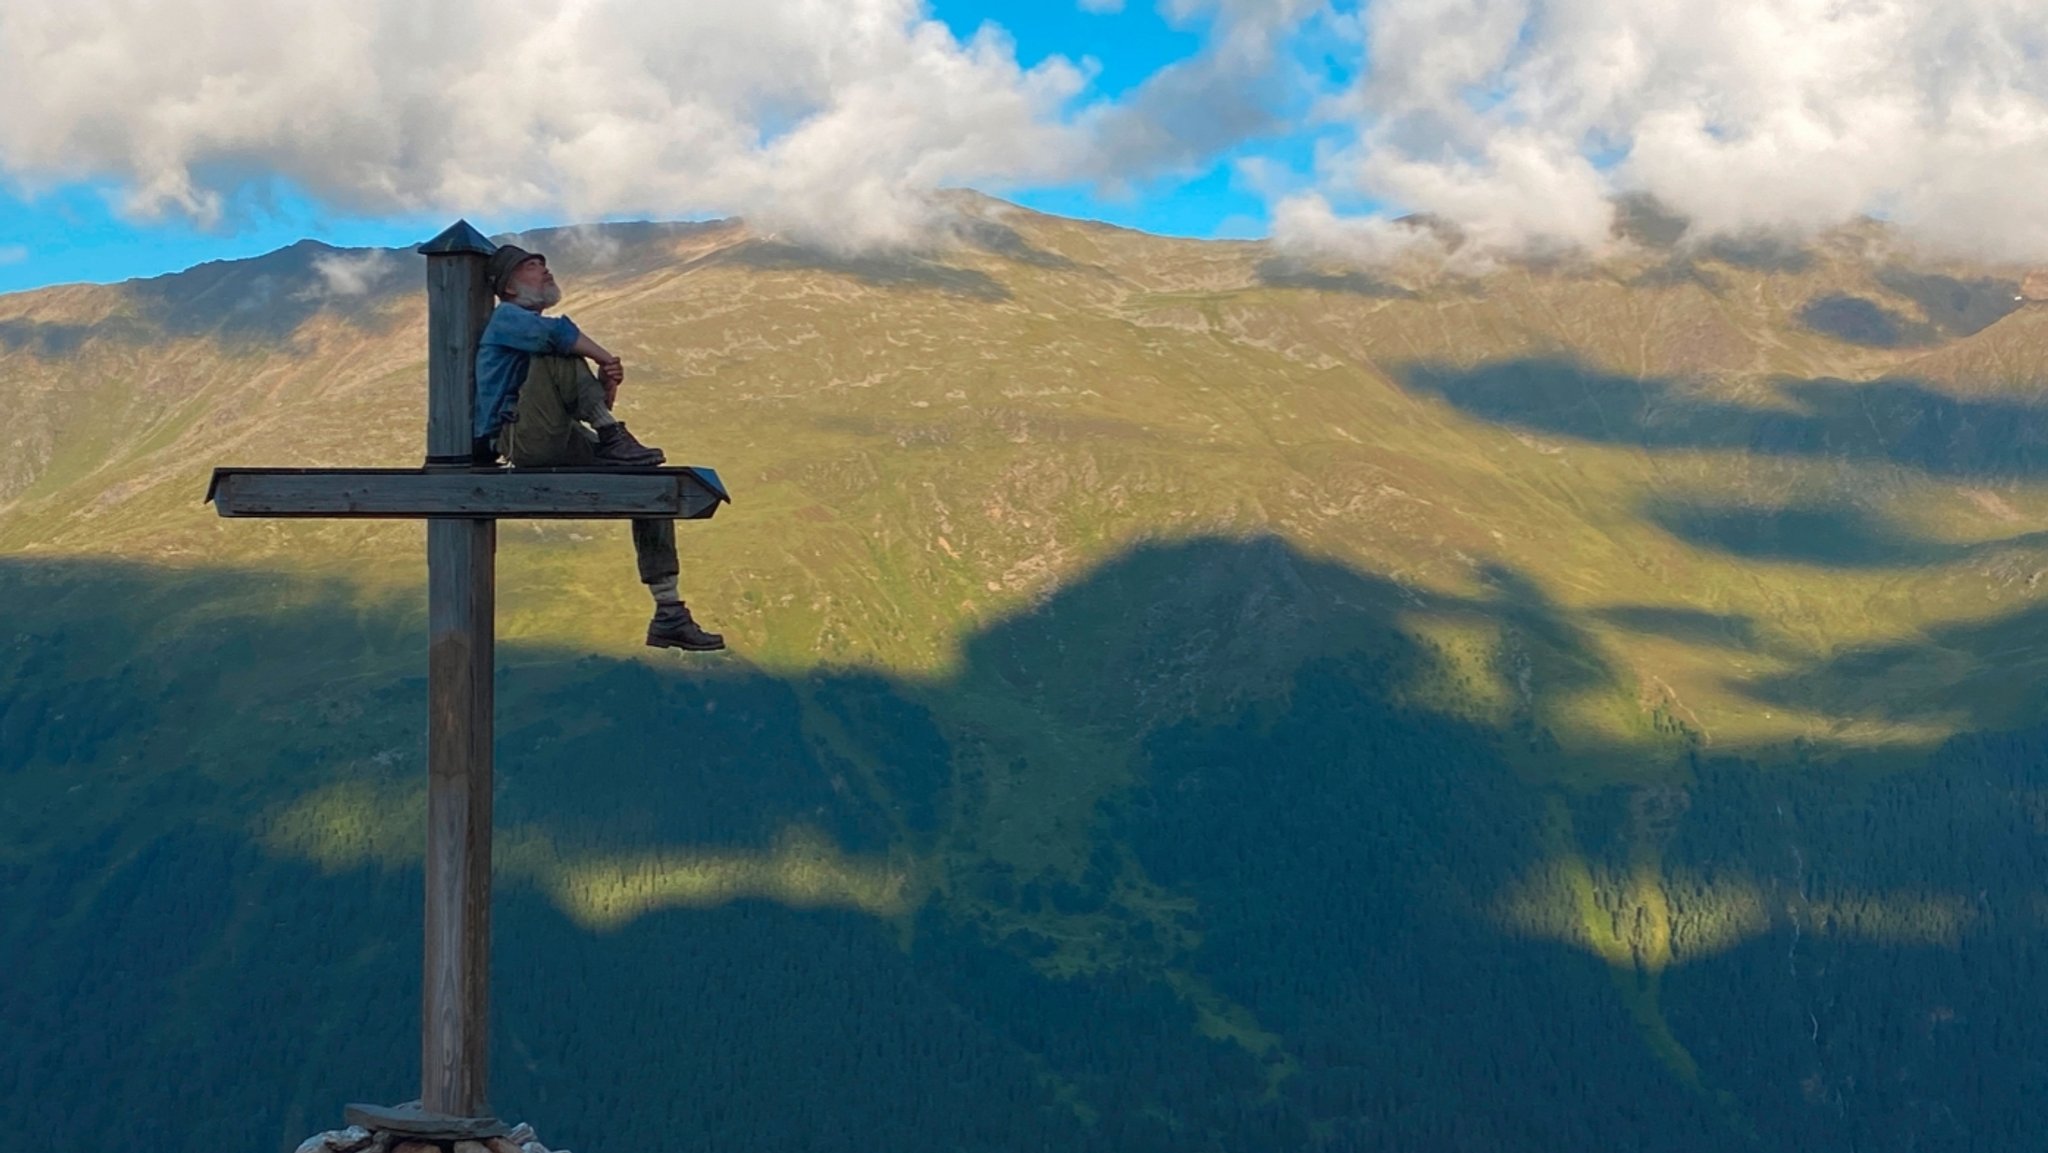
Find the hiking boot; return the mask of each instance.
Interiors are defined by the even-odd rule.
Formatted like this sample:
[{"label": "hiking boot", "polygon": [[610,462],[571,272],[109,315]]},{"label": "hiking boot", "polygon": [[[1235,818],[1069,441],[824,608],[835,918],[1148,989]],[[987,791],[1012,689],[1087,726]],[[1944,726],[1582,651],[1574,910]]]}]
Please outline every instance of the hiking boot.
[{"label": "hiking boot", "polygon": [[646,643],[649,647],[674,648],[692,651],[722,650],[725,646],[722,636],[702,630],[694,620],[685,604],[659,605],[649,626]]},{"label": "hiking boot", "polygon": [[642,444],[630,433],[624,423],[619,422],[598,430],[598,440],[594,450],[596,461],[601,464],[623,467],[657,467],[665,462],[665,454],[659,449]]}]

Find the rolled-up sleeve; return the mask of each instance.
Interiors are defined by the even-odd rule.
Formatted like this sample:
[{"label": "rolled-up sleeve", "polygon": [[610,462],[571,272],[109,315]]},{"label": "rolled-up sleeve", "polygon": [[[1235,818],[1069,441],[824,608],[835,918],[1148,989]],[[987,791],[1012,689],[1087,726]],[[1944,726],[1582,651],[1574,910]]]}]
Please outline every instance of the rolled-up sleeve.
[{"label": "rolled-up sleeve", "polygon": [[524,308],[513,306],[501,306],[492,313],[481,342],[530,354],[551,355],[567,355],[582,336],[580,330],[567,316],[545,317]]}]

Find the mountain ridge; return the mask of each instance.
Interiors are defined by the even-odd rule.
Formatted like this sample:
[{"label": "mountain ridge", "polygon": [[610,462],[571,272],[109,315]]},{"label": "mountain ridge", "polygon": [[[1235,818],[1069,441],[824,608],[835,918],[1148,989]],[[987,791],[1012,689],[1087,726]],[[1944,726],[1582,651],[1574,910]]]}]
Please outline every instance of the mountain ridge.
[{"label": "mountain ridge", "polygon": [[[1063,381],[1030,389],[1050,399],[1042,407],[1096,409],[1081,423],[1011,403],[1020,386],[994,385],[985,372],[971,371],[921,402],[954,408],[950,421],[900,409],[878,422],[857,408],[838,418],[867,426],[863,440],[932,442],[954,436],[972,413],[1014,423],[1011,439],[1029,437],[1032,422],[1086,440],[1097,434],[1174,435],[1196,453],[1247,442],[1223,431],[1248,413],[1245,396],[1217,397],[1223,404],[1197,419],[1155,419],[1129,412],[1129,400],[1089,398],[1076,378],[1105,359],[1070,340],[1035,334],[1064,309],[1083,309],[1124,328],[1120,353],[1144,360],[1163,338],[1181,345],[1222,342],[1219,368],[1253,356],[1275,380],[1268,414],[1300,399],[1303,413],[1336,400],[1326,386],[1310,386],[1295,376],[1336,373],[1393,388],[1439,378],[1449,365],[1520,358],[1537,384],[1490,383],[1479,378],[1449,378],[1453,407],[1478,405],[1472,412],[1495,421],[1515,388],[1537,388],[1553,375],[1562,389],[1603,363],[1635,361],[1610,379],[1668,379],[1658,401],[1625,415],[1643,428],[1614,443],[1659,438],[1656,422],[1724,405],[1726,418],[1803,433],[1796,413],[1841,390],[1824,380],[1868,384],[1890,375],[1925,378],[1944,392],[2026,389],[2040,381],[2038,350],[2048,349],[2048,323],[2037,308],[1999,319],[1934,349],[1869,349],[1783,323],[1797,314],[1796,293],[1818,294],[1812,270],[1759,277],[1763,313],[1737,311],[1725,295],[1682,285],[1630,304],[1638,292],[1611,277],[1502,270],[1490,296],[1370,297],[1342,289],[1268,287],[1270,257],[1256,244],[1166,243],[1158,266],[1113,276],[1100,260],[1119,246],[1152,241],[1125,231],[1024,216],[1038,232],[999,245],[955,250],[950,264],[912,257],[860,262],[789,249],[747,234],[735,223],[631,227],[638,249],[616,234],[572,228],[558,231],[543,247],[556,247],[574,311],[634,360],[655,353],[647,372],[626,390],[631,399],[661,385],[643,383],[649,376],[703,377],[702,365],[745,358],[729,339],[724,351],[701,347],[664,363],[649,334],[674,327],[657,316],[672,300],[697,310],[692,323],[701,329],[723,313],[748,310],[710,286],[692,292],[690,285],[732,281],[736,290],[768,296],[749,315],[836,309],[871,339],[881,330],[868,311],[894,293],[926,305],[949,323],[980,325],[975,361],[1002,364],[1004,348],[1051,353]],[[19,548],[63,548],[67,539],[117,540],[100,526],[143,493],[153,514],[168,514],[161,486],[173,475],[193,484],[203,465],[196,445],[211,441],[216,464],[238,460],[239,446],[269,438],[284,450],[272,464],[350,464],[349,456],[320,446],[382,446],[375,463],[404,463],[418,434],[394,419],[368,424],[369,437],[339,435],[372,396],[400,401],[405,372],[418,372],[418,291],[396,276],[396,265],[370,278],[363,293],[339,297],[324,291],[316,261],[339,254],[362,260],[359,254],[300,244],[257,262],[209,267],[194,296],[164,318],[126,315],[133,324],[161,331],[130,349],[119,346],[137,338],[110,318],[123,314],[103,301],[92,302],[102,317],[54,364],[16,340],[39,371],[14,381],[17,408],[51,407],[19,395],[26,387],[66,410],[100,403],[78,374],[132,374],[144,352],[161,359],[121,401],[136,417],[86,420],[78,413],[45,414],[42,436],[17,434],[13,465],[0,476],[0,537]],[[1283,459],[1348,459],[1343,468],[1397,473],[1420,466],[1413,447],[1381,444],[1376,451],[1347,451],[1359,435],[1338,421],[1294,420],[1281,424],[1250,414]],[[106,449],[117,480],[71,483],[62,470],[53,475],[60,439],[74,445],[58,468],[78,469],[91,456],[91,426],[140,423],[157,439],[187,437],[185,454]],[[1539,461],[1591,450],[1580,429],[1553,415],[1515,433]],[[350,411],[327,418],[336,432],[278,434],[278,422],[294,420],[292,406],[317,406],[332,395]],[[862,390],[875,379],[874,369],[800,386],[790,399],[822,385],[827,394]],[[1380,489],[1407,490],[1388,478],[1343,499],[1381,504],[1401,500]],[[754,406],[776,407],[759,382],[735,379],[736,396]],[[1169,404],[1179,386],[1154,371],[1139,384]],[[202,533],[195,509],[170,517],[190,542]],[[0,298],[0,329],[26,317],[17,298]],[[900,389],[924,371],[914,364],[885,369]],[[1413,420],[1412,401],[1380,409],[1377,419]],[[1634,349],[1612,347],[1603,331],[1635,329]],[[197,442],[177,429],[212,404]],[[196,395],[176,396],[172,377],[205,381]],[[1925,487],[1907,476],[1865,478],[1887,486]],[[824,351],[840,360],[868,357],[862,346]],[[208,314],[223,318],[214,330],[179,319]],[[286,272],[308,282],[289,292],[278,286]],[[230,401],[221,374],[243,374]],[[236,300],[270,302],[268,311],[234,308]],[[251,343],[278,330],[281,348]],[[1465,533],[1468,549],[1483,548],[1487,538]],[[1040,551],[1034,563],[1043,570],[1058,554]],[[1771,498],[1754,491],[1744,499],[1766,508]],[[50,514],[32,516],[25,505],[41,502]],[[66,532],[68,504],[81,530]],[[1913,415],[1893,419],[1901,436]],[[740,339],[761,342],[759,326]]]}]

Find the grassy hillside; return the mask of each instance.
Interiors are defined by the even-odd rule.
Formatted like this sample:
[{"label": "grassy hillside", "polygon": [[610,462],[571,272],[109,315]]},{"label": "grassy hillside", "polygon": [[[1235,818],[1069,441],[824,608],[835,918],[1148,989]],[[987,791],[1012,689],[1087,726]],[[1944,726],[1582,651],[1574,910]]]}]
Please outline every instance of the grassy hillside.
[{"label": "grassy hillside", "polygon": [[[675,460],[717,466],[738,503],[683,533],[685,595],[734,650],[689,662],[647,651],[624,525],[505,524],[500,541],[500,1106],[558,1144],[724,1148],[1701,1148],[1972,1148],[2039,1124],[2026,968],[2041,939],[2042,571],[2048,571],[2048,314],[2012,301],[2019,270],[1939,267],[1895,254],[1875,227],[1801,250],[1656,248],[1596,265],[1360,275],[1250,245],[1174,241],[969,201],[955,243],[923,256],[840,258],[752,235],[738,223],[562,230],[521,240],[551,254],[576,319],[629,362],[621,414]],[[409,1095],[421,773],[423,531],[413,524],[221,522],[199,500],[214,464],[412,464],[422,453],[424,327],[417,257],[306,246],[145,282],[0,296],[10,450],[0,461],[0,805],[7,948],[28,975],[1,994],[0,1112],[62,1129],[69,1084],[104,1084],[107,1136],[180,1100],[213,1102],[186,1147],[286,1147],[351,1099]]]}]

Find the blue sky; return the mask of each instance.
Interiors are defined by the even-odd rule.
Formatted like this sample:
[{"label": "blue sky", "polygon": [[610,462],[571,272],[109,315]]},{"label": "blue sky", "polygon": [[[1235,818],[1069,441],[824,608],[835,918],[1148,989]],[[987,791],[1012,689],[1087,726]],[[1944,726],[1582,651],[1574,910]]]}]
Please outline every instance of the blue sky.
[{"label": "blue sky", "polygon": [[[75,282],[109,282],[176,271],[205,261],[257,255],[310,236],[338,246],[398,246],[430,236],[448,222],[439,214],[388,216],[353,214],[320,203],[279,178],[244,187],[232,197],[221,220],[208,228],[175,211],[150,219],[134,218],[120,209],[125,189],[110,179],[24,186],[17,181],[0,181],[0,292]],[[1208,30],[1205,21],[1171,23],[1147,0],[1131,0],[1119,11],[1088,11],[1072,0],[931,0],[929,12],[965,41],[986,23],[995,23],[1014,41],[1018,63],[1027,69],[1054,55],[1091,64],[1095,72],[1086,99],[1114,98],[1135,88],[1160,69],[1201,52]],[[1132,187],[1104,190],[1081,183],[1007,190],[1008,197],[1033,208],[1174,235],[1238,237],[1263,234],[1268,206],[1234,174],[1234,150],[1218,155],[1200,171],[1153,177]],[[477,221],[490,233],[567,220],[546,210],[499,218],[479,216]],[[1307,138],[1261,141],[1262,151],[1307,155]]]}]

